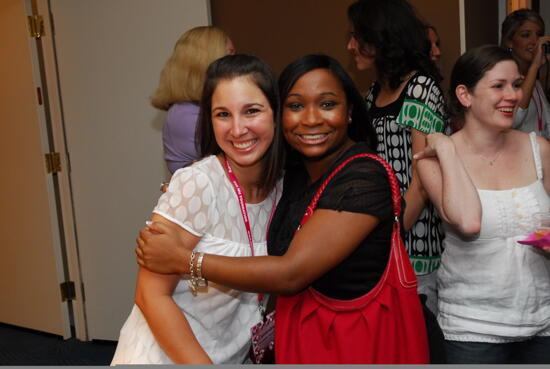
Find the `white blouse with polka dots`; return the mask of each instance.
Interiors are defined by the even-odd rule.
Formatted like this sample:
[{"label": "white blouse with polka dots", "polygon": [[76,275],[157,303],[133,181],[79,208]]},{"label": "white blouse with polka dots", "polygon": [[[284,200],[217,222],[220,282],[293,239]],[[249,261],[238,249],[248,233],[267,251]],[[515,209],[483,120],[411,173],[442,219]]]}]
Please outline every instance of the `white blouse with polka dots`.
[{"label": "white blouse with polka dots", "polygon": [[[190,166],[180,169],[174,173],[167,191],[160,198],[154,212],[179,225],[191,233],[202,238],[194,250],[208,253],[229,256],[252,256],[237,197],[231,184],[219,160],[214,156],[210,156]],[[200,292],[194,297],[188,287],[188,276],[183,276],[173,294],[173,298],[187,319],[198,341],[214,363],[236,364],[243,362],[249,349],[251,335],[250,328],[261,320],[259,311],[257,294],[238,291],[209,281],[207,290]],[[138,307],[134,306],[130,315],[121,330],[119,342],[112,364],[171,364],[170,360],[156,341]],[[259,204],[246,204],[254,242],[254,255],[259,256],[266,255],[266,229],[272,209],[281,193],[282,179],[267,198]]]}]

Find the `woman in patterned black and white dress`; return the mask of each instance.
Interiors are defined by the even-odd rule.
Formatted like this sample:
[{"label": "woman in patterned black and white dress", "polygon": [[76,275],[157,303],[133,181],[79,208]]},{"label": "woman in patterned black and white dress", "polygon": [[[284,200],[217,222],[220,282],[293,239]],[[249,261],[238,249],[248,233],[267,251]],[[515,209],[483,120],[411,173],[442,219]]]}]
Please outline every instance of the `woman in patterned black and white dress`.
[{"label": "woman in patterned black and white dress", "polygon": [[412,156],[424,148],[426,134],[445,131],[444,97],[439,85],[441,77],[436,66],[430,58],[430,42],[427,37],[423,23],[418,19],[413,8],[404,0],[359,0],[348,8],[348,16],[351,27],[351,36],[347,46],[354,56],[357,68],[361,70],[374,70],[376,78],[366,97],[371,121],[376,130],[378,140],[377,151],[393,168],[401,184],[401,191],[406,203],[404,218],[404,227],[407,231],[405,242],[412,265],[419,279],[419,292],[428,295],[428,307],[436,313],[435,270],[439,267],[442,250],[443,233],[440,219],[433,205],[429,202],[418,177]]}]

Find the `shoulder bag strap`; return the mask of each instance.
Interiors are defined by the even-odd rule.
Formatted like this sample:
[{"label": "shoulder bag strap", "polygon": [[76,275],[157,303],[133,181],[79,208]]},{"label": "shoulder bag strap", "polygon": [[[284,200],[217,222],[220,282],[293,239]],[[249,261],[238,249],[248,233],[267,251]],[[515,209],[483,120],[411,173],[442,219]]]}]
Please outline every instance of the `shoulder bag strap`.
[{"label": "shoulder bag strap", "polygon": [[320,197],[324,191],[331,179],[350,162],[356,159],[368,157],[377,161],[385,168],[389,178],[393,206],[394,220],[399,226],[399,217],[401,209],[401,198],[397,179],[393,171],[387,162],[377,155],[364,153],[365,154],[358,154],[347,159],[338,166],[326,179],[315,194],[312,200],[308,206],[300,223],[299,229],[304,225],[311,216],[316,208]]},{"label": "shoulder bag strap", "polygon": [[362,153],[364,154],[358,154],[347,159],[338,166],[326,179],[315,194],[312,200],[308,206],[297,230],[303,226],[311,216],[316,208],[320,197],[328,184],[332,178],[350,162],[359,158],[370,158],[379,162],[387,172],[389,181],[392,199],[394,220],[391,242],[391,247],[390,258],[395,261],[399,279],[402,286],[406,288],[416,288],[417,284],[417,278],[413,271],[400,234],[400,223],[399,218],[401,210],[401,198],[399,184],[393,170],[385,160],[374,154]]}]

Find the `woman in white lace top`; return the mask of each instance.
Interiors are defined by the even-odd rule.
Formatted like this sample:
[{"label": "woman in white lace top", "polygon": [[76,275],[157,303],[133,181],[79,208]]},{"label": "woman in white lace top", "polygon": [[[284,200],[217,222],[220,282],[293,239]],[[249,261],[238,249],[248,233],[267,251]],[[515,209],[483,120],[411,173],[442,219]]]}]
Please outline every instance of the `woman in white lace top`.
[{"label": "woman in white lace top", "polygon": [[512,129],[514,109],[522,98],[521,79],[517,64],[508,51],[500,47],[487,45],[470,50],[457,61],[452,73],[450,85],[450,109],[452,114],[463,123],[463,128],[450,137],[435,133],[427,137],[427,148],[416,156],[421,180],[431,199],[437,207],[443,220],[446,233],[445,250],[438,273],[439,311],[438,319],[445,336],[447,363],[498,364],[527,363],[550,363],[550,258],[544,252],[517,242],[533,231],[534,213],[550,210],[550,143],[543,138]]}]

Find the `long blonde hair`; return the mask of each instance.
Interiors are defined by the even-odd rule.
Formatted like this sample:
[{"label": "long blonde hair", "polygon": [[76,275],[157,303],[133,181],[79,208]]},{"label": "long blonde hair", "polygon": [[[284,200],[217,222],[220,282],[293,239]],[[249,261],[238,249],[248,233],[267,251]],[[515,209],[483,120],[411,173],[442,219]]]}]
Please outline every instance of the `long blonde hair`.
[{"label": "long blonde hair", "polygon": [[211,26],[200,26],[187,31],[176,42],[173,53],[167,61],[161,72],[159,84],[151,99],[151,104],[158,109],[167,110],[173,103],[185,101],[200,102],[206,70],[211,62],[227,54],[227,47],[228,37],[221,29]]}]

